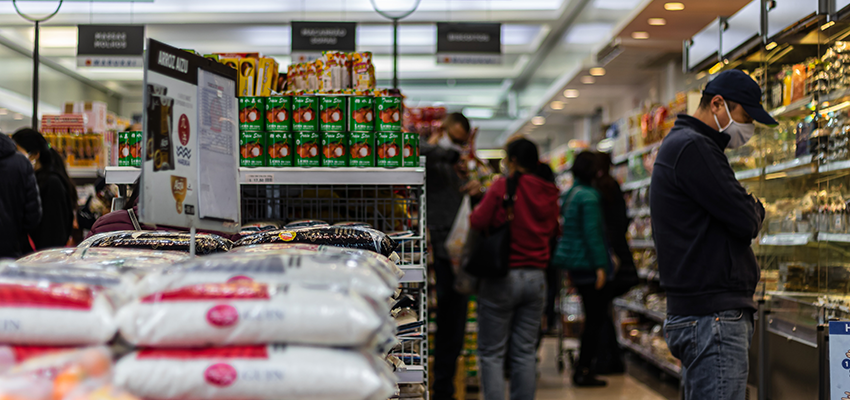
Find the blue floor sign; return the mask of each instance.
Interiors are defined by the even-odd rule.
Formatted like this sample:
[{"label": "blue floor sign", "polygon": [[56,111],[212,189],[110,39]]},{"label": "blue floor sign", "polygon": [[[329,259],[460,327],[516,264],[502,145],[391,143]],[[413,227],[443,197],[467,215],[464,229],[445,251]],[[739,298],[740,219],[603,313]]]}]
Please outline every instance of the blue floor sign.
[{"label": "blue floor sign", "polygon": [[850,322],[836,321],[831,321],[829,327],[830,387],[831,391],[830,399],[835,400],[845,400],[850,399]]}]

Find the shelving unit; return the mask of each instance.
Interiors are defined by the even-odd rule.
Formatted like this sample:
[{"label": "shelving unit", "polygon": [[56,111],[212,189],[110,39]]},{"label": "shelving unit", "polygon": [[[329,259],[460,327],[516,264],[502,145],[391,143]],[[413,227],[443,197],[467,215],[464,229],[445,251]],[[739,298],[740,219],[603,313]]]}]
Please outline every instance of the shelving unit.
[{"label": "shelving unit", "polygon": [[625,154],[612,158],[612,162],[614,165],[623,163],[627,161],[631,158],[635,156],[639,156],[648,153],[657,148],[661,146],[661,142],[657,142],[644,147],[640,149],[634,150]]},{"label": "shelving unit", "polygon": [[613,300],[613,305],[619,308],[635,312],[644,315],[657,322],[662,323],[666,320],[666,314],[661,312],[650,310],[643,306],[643,305],[619,298]]},{"label": "shelving unit", "polygon": [[[284,185],[307,184],[342,185],[354,183],[364,185],[424,185],[424,167],[414,168],[397,168],[393,169],[381,168],[294,168],[240,168],[240,182],[245,185]],[[108,184],[132,184],[140,174],[140,169],[133,167],[106,167],[105,174]]]},{"label": "shelving unit", "polygon": [[633,249],[650,249],[655,248],[655,244],[653,240],[633,240],[629,241],[629,246]]},{"label": "shelving unit", "polygon": [[618,340],[621,345],[631,350],[649,362],[657,366],[667,373],[676,378],[681,378],[681,367],[666,360],[660,358],[651,352],[651,350],[627,340],[627,339],[618,337]]}]

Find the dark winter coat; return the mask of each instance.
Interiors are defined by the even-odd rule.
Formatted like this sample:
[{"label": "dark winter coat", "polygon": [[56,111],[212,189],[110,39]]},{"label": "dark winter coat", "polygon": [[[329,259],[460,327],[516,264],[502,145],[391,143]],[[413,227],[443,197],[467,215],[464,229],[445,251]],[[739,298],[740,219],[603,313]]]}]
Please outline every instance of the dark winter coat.
[{"label": "dark winter coat", "polygon": [[42,209],[40,201],[39,191],[32,165],[26,157],[18,152],[14,141],[5,134],[0,134],[0,258],[17,258],[31,251],[27,238],[27,233],[35,229],[38,225],[42,218]]}]

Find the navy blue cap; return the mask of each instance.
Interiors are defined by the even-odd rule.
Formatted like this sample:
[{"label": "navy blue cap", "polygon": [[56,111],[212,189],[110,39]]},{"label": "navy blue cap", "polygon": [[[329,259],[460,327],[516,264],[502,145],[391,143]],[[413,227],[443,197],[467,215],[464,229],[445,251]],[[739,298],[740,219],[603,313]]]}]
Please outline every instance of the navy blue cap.
[{"label": "navy blue cap", "polygon": [[761,103],[762,91],[758,84],[748,75],[742,71],[736,69],[732,69],[720,73],[714,79],[709,82],[704,90],[704,93],[721,96],[725,99],[740,104],[748,114],[754,120],[766,125],[777,125],[778,123],[763,107]]}]

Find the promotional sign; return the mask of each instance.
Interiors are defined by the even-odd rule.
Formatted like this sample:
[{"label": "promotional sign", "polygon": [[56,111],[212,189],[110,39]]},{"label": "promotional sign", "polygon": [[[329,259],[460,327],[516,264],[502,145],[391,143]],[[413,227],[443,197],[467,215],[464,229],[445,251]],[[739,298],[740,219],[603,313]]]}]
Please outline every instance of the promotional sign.
[{"label": "promotional sign", "polygon": [[141,67],[143,63],[145,29],[144,25],[78,25],[77,66],[92,67]]},{"label": "promotional sign", "polygon": [[241,216],[238,168],[240,160],[238,124],[238,107],[236,95],[236,70],[204,58],[149,39],[145,61],[145,110],[143,137],[143,158],[141,175],[140,218],[143,223],[176,227],[193,227],[206,230],[237,232]]},{"label": "promotional sign", "polygon": [[846,397],[850,397],[850,322],[838,321],[829,321],[829,359],[830,381],[831,394],[830,399],[840,399]]},{"label": "promotional sign", "polygon": [[356,23],[350,22],[301,22],[292,21],[291,26],[291,46],[292,61],[296,63],[313,61],[319,58],[323,51],[329,51],[333,50],[347,52],[354,52],[356,47]]},{"label": "promotional sign", "polygon": [[445,64],[501,64],[501,23],[437,23],[437,62]]}]

